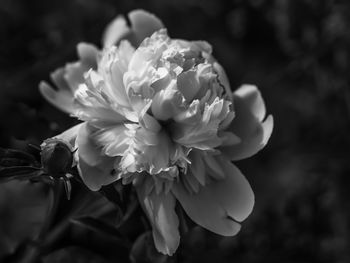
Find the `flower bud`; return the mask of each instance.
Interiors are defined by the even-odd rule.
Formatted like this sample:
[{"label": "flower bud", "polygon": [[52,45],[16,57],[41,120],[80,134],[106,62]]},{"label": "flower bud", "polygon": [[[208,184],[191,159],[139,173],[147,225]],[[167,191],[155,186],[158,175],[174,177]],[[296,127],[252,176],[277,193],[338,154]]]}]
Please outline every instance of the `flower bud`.
[{"label": "flower bud", "polygon": [[69,171],[72,166],[73,160],[73,154],[71,146],[66,142],[62,140],[58,139],[46,139],[41,146],[41,161],[44,172],[51,176],[55,177],[59,177],[65,175]]}]

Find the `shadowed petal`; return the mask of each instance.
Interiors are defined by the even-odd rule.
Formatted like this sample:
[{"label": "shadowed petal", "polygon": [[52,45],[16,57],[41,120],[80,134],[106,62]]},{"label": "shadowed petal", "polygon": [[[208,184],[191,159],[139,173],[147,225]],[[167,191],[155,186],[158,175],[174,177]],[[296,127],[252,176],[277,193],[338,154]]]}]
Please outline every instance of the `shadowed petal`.
[{"label": "shadowed petal", "polygon": [[51,73],[51,78],[57,89],[55,89],[45,82],[41,82],[39,85],[39,89],[43,97],[48,101],[59,109],[67,113],[73,113],[75,109],[74,102],[74,92],[76,91],[80,84],[84,82],[84,75],[88,70],[92,68],[96,68],[97,64],[96,62],[97,58],[98,51],[96,47],[92,45],[84,43],[78,43],[77,49],[80,61],[75,62],[66,64],[66,66],[58,69]]},{"label": "shadowed petal", "polygon": [[123,16],[119,16],[116,18],[107,26],[102,39],[102,44],[104,47],[108,47],[112,46],[116,44],[123,38],[130,33],[130,29],[124,17]]},{"label": "shadowed petal", "polygon": [[69,143],[73,146],[75,145],[75,141],[78,134],[79,130],[83,124],[84,123],[81,123],[76,125],[62,133],[54,137],[65,141]]},{"label": "shadowed petal", "polygon": [[[147,216],[151,223],[152,227],[153,237],[156,247],[158,251],[164,254],[172,255],[176,250],[179,244],[180,238],[178,229],[179,221],[177,216],[175,212],[175,207],[176,201],[174,197],[171,193],[166,194],[164,193],[157,194],[155,190],[148,194],[145,187],[142,187],[143,184],[137,187],[136,188],[138,195],[139,200]],[[150,177],[144,180],[152,180]]]},{"label": "shadowed petal", "polygon": [[240,160],[252,156],[262,149],[267,143],[271,135],[273,128],[273,118],[270,114],[263,123],[262,121],[265,117],[266,111],[264,103],[260,93],[256,87],[252,85],[244,85],[234,93],[234,102],[235,114],[236,116],[228,128],[228,131],[232,132],[238,136],[242,141],[238,144],[227,147],[221,147],[220,149],[230,160]]},{"label": "shadowed petal", "polygon": [[118,175],[113,172],[113,167],[115,160],[115,158],[108,157],[104,155],[102,155],[101,150],[102,150],[96,143],[91,135],[94,129],[85,123],[80,127],[76,141],[76,145],[78,148],[78,154],[79,158],[78,165],[78,169],[81,177],[84,182],[91,190],[95,191],[99,190],[101,186],[109,184],[119,179]]},{"label": "shadowed petal", "polygon": [[80,59],[83,64],[88,65],[92,68],[95,69],[97,68],[97,59],[99,51],[96,46],[93,45],[88,43],[87,43],[82,42],[77,45],[77,49],[78,55]]},{"label": "shadowed petal", "polygon": [[263,121],[264,117],[265,119],[266,111],[265,104],[262,97],[260,92],[256,86],[254,85],[250,85],[247,84],[243,85],[238,89],[234,92],[235,96],[244,99],[246,104],[250,107],[250,111],[259,121]]},{"label": "shadowed petal", "polygon": [[134,10],[129,13],[128,16],[131,23],[135,41],[135,46],[137,46],[147,37],[151,36],[154,32],[160,30],[158,29],[164,28],[164,26],[159,18],[158,18],[154,15],[150,13],[140,9],[141,10]]},{"label": "shadowed petal", "polygon": [[188,193],[181,183],[174,184],[172,191],[181,204],[184,209],[191,219],[203,227],[218,234],[226,236],[231,236],[237,234],[240,229],[240,224],[236,222],[241,222],[251,213],[254,203],[254,195],[248,182],[238,169],[233,164],[223,157],[217,157],[216,160],[223,170],[225,172],[226,178],[221,180],[214,180],[204,186],[195,194]]},{"label": "shadowed petal", "polygon": [[102,43],[104,47],[109,47],[113,45],[117,45],[120,40],[125,39],[129,39],[136,48],[145,38],[150,36],[156,31],[164,27],[161,21],[154,15],[150,13],[140,9],[131,11],[128,15],[129,21],[130,19],[131,29],[123,16],[119,16],[108,25],[104,33]]},{"label": "shadowed petal", "polygon": [[66,90],[56,90],[48,84],[46,82],[42,81],[39,85],[39,90],[42,95],[46,100],[59,109],[69,114],[74,112],[74,99],[73,95],[70,91]]},{"label": "shadowed petal", "polygon": [[219,63],[215,62],[214,61],[213,66],[216,71],[218,75],[218,79],[221,85],[223,85],[224,88],[226,93],[229,97],[230,98],[232,98],[232,92],[230,88],[230,84],[227,76],[223,68]]}]

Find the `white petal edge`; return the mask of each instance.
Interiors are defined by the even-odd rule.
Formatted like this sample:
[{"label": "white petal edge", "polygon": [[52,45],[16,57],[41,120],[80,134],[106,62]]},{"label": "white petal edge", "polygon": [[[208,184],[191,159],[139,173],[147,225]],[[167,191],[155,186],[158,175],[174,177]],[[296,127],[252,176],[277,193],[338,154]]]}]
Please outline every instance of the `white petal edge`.
[{"label": "white petal edge", "polygon": [[231,160],[241,160],[252,156],[264,148],[271,136],[273,130],[274,122],[272,115],[270,115],[264,120],[266,112],[264,102],[260,93],[256,86],[250,85],[244,85],[235,92],[234,91],[233,101],[236,115],[235,117],[227,129],[227,131],[232,132],[240,138],[241,142],[232,146],[220,147],[221,152]]},{"label": "white petal edge", "polygon": [[215,233],[225,236],[232,236],[238,233],[241,227],[239,223],[248,217],[252,210],[254,205],[254,194],[248,182],[239,169],[226,159],[222,157],[217,157],[217,162],[221,165],[225,172],[226,178],[222,180],[214,180],[200,189],[198,193],[194,194],[188,193],[181,183],[174,184],[172,191],[190,218],[199,225]]},{"label": "white petal edge", "polygon": [[[175,207],[176,201],[174,196],[170,193],[163,193],[157,194],[154,188],[151,193],[147,193],[146,188],[141,185],[136,188],[139,200],[152,226],[152,231],[153,237],[155,244],[156,249],[160,252],[164,254],[170,255],[170,256],[174,254],[178,246],[179,246],[180,238],[178,227],[179,225],[179,221],[175,211]],[[150,177],[144,180],[152,180]]]},{"label": "white petal edge", "polygon": [[54,106],[61,110],[61,111],[65,112],[69,114],[74,112],[74,105],[73,107],[74,98],[71,92],[64,90],[56,90],[50,86],[50,85],[43,81],[39,83],[39,90],[43,97]]},{"label": "white petal edge", "polygon": [[88,124],[84,122],[79,129],[78,134],[76,141],[76,146],[78,149],[78,170],[81,177],[83,181],[90,190],[95,191],[99,190],[103,185],[107,185],[119,179],[118,175],[112,172],[114,166],[115,158],[107,157],[101,153],[101,148],[97,146],[93,140],[91,135],[92,131]]},{"label": "white petal edge", "polygon": [[56,136],[53,137],[56,138],[66,141],[72,145],[72,148],[75,144],[75,141],[78,134],[79,129],[80,129],[83,124],[84,123],[81,123],[74,126],[60,134]]}]

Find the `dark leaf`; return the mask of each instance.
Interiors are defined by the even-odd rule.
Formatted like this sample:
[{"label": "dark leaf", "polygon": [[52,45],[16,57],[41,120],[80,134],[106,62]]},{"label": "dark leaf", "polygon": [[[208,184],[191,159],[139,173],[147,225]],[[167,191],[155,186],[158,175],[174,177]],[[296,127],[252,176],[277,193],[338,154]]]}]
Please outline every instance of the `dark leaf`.
[{"label": "dark leaf", "polygon": [[6,182],[12,180],[25,180],[41,176],[41,172],[40,168],[29,166],[15,166],[13,167],[0,167],[0,183]]},{"label": "dark leaf", "polygon": [[12,149],[5,149],[0,147],[0,166],[24,166],[22,165],[30,166],[34,166],[38,167],[39,165],[38,161],[36,160],[34,156],[24,151]]},{"label": "dark leaf", "polygon": [[55,251],[44,257],[42,260],[43,263],[59,263],[63,262],[68,263],[111,263],[116,261],[106,260],[102,255],[97,254],[87,249],[80,247],[74,246],[70,246],[72,247],[66,247]]},{"label": "dark leaf", "polygon": [[[125,204],[123,201],[123,197],[122,192],[115,187],[113,186],[115,185],[111,184],[109,185],[103,186],[100,191],[106,198],[120,208],[124,213],[125,209]],[[117,181],[116,183],[118,183]]]},{"label": "dark leaf", "polygon": [[5,157],[1,159],[0,160],[0,166],[3,167],[21,166],[27,166],[31,164],[26,160],[20,159],[12,157]]},{"label": "dark leaf", "polygon": [[81,218],[75,219],[70,220],[70,231],[68,236],[66,237],[69,244],[79,245],[97,253],[104,255],[107,259],[114,259],[127,260],[129,253],[131,245],[129,240],[125,237],[114,227],[100,220],[89,217],[85,217]]},{"label": "dark leaf", "polygon": [[[72,223],[80,226],[90,230],[91,231],[100,233],[104,235],[111,236],[116,239],[121,239],[121,240],[125,238],[118,230],[116,227],[112,226],[109,224],[97,219],[90,217],[81,217],[83,218],[76,219],[72,219],[71,221]],[[128,245],[124,240],[122,245],[127,247]]]},{"label": "dark leaf", "polygon": [[20,243],[27,241],[37,236],[44,224],[48,209],[48,197],[47,187],[42,184],[33,184],[27,181],[16,181],[18,180],[0,184],[0,205],[1,209],[0,214],[0,262],[19,262],[15,261],[2,260],[2,255],[11,254],[15,252]]},{"label": "dark leaf", "polygon": [[119,181],[118,182],[105,186],[102,187],[100,191],[106,198],[108,200],[114,204],[118,214],[117,222],[115,222],[119,225],[123,222],[125,217],[128,212],[129,206],[127,206],[127,202],[125,192],[128,187],[129,186],[117,187],[117,186],[122,183]]}]

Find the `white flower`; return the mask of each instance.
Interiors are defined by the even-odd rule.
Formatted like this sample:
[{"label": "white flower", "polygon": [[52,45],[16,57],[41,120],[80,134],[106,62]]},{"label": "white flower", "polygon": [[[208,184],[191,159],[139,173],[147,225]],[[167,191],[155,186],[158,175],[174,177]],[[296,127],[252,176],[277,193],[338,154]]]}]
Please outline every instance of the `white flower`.
[{"label": "white flower", "polygon": [[124,184],[132,182],[136,188],[140,202],[153,227],[153,235],[156,247],[160,252],[171,255],[175,252],[179,244],[178,219],[174,209],[177,199],[188,215],[198,224],[216,233],[227,236],[234,235],[240,230],[240,223],[251,213],[255,198],[248,182],[231,161],[250,157],[265,146],[272,132],[273,120],[270,115],[265,121],[266,110],[260,93],[254,85],[244,85],[232,94],[225,72],[213,57],[211,45],[203,41],[188,41],[170,38],[159,19],[139,9],[128,14],[133,28],[128,28],[121,16],[109,26],[105,35],[105,48],[100,52],[88,45],[78,46],[80,61],[60,71],[65,73],[53,77],[59,90],[55,91],[46,84],[41,84],[41,92],[49,100],[84,122],[58,136],[75,144],[78,149],[78,169],[85,184],[92,190],[97,190],[102,186],[122,179]]}]

